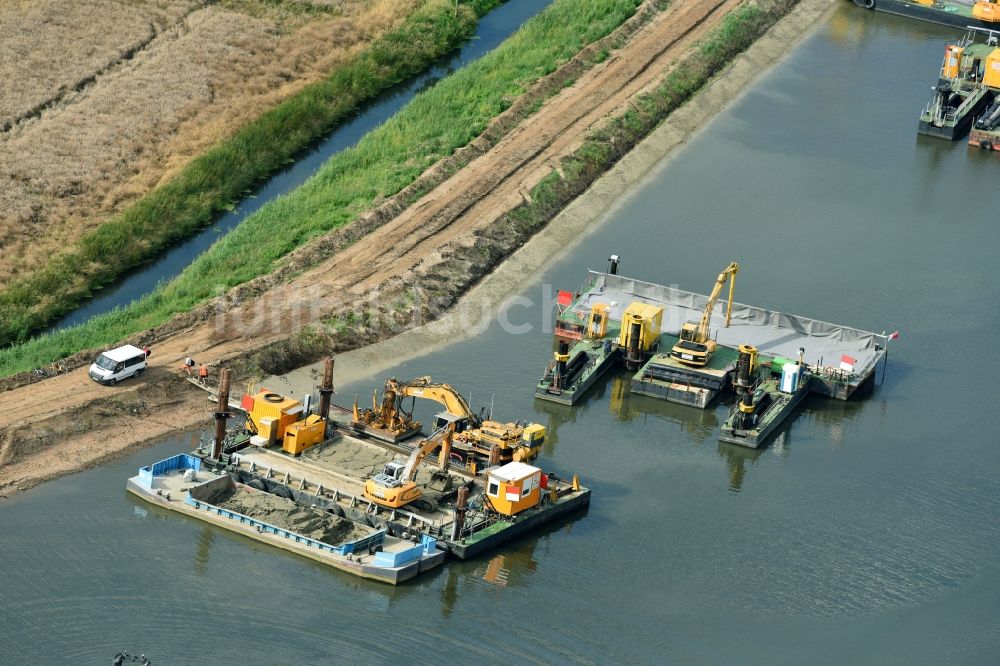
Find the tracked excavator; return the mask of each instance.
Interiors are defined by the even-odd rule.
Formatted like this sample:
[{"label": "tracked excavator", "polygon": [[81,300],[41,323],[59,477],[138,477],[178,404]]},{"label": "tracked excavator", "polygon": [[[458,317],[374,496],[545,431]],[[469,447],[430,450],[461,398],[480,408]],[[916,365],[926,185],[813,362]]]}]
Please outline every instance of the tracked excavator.
[{"label": "tracked excavator", "polygon": [[367,480],[364,489],[364,497],[385,507],[398,508],[415,502],[423,497],[423,490],[414,482],[419,466],[425,457],[440,447],[439,462],[440,473],[446,474],[455,428],[455,423],[451,422],[436,430],[432,435],[420,442],[410,455],[405,463],[393,461],[386,464],[382,472]]},{"label": "tracked excavator", "polygon": [[703,311],[700,322],[688,321],[682,325],[678,342],[672,349],[670,355],[679,362],[694,367],[703,367],[708,363],[717,346],[715,341],[711,339],[710,328],[711,316],[720,293],[727,280],[729,279],[730,285],[726,315],[726,328],[730,323],[735,281],[735,277],[739,270],[739,264],[732,261],[719,275]]},{"label": "tracked excavator", "polygon": [[408,411],[403,406],[404,398],[432,400],[442,405],[446,410],[436,415],[435,432],[449,424],[454,424],[454,452],[466,462],[469,458],[490,464],[513,461],[528,462],[537,457],[545,438],[545,427],[539,424],[505,423],[484,418],[474,413],[465,398],[448,384],[433,382],[430,377],[426,376],[403,382],[391,378],[386,381],[381,401],[374,395],[372,409],[359,410],[356,400],[354,407],[354,421],[356,426],[371,425],[396,431],[419,430],[421,423],[413,419],[413,404]]}]

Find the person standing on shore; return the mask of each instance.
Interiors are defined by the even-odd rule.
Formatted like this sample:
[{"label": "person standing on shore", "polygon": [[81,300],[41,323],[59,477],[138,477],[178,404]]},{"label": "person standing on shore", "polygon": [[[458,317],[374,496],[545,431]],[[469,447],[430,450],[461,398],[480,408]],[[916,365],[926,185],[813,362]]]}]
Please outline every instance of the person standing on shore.
[{"label": "person standing on shore", "polygon": [[182,368],[188,377],[191,377],[192,370],[195,364],[195,362],[191,357],[187,357],[182,364]]},{"label": "person standing on shore", "polygon": [[200,384],[207,385],[208,370],[204,363],[202,363],[199,368],[198,375]]}]

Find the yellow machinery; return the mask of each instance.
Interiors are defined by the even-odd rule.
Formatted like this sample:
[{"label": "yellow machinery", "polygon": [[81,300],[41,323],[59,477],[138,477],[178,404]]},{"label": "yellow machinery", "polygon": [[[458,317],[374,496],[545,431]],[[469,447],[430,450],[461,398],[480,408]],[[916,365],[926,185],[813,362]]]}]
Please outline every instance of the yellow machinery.
[{"label": "yellow machinery", "polygon": [[[993,50],[986,58],[982,82],[984,85],[995,90],[1000,90],[1000,48]],[[1000,5],[995,5],[997,9],[998,20],[1000,20]]]},{"label": "yellow machinery", "polygon": [[[937,88],[943,92],[950,92],[959,88],[962,82],[973,82],[982,84],[994,90],[1000,89],[1000,48],[989,49],[990,41],[986,45],[973,43],[972,37],[967,35],[957,43],[946,45],[944,58],[941,68],[939,78],[951,82],[952,88]],[[1000,22],[1000,3],[978,3],[984,6],[984,11],[990,13],[995,18],[978,17],[983,20]]]},{"label": "yellow machinery", "polygon": [[263,389],[255,394],[243,396],[242,405],[247,414],[246,428],[259,438],[256,443],[260,445],[271,446],[280,444],[283,450],[293,455],[298,455],[303,451],[325,440],[326,422],[320,415],[308,415],[303,404],[296,400]]},{"label": "yellow machinery", "polygon": [[950,44],[945,46],[945,56],[942,67],[940,78],[947,79],[956,79],[959,75],[959,71],[964,51],[964,46],[960,44],[954,45]]},{"label": "yellow machinery", "polygon": [[587,337],[594,339],[600,339],[604,337],[606,333],[608,317],[610,312],[610,305],[602,303],[597,303],[592,306],[588,321],[587,332]]},{"label": "yellow machinery", "polygon": [[621,328],[618,341],[618,345],[625,350],[625,359],[627,367],[634,369],[640,365],[645,354],[653,350],[658,343],[661,329],[663,311],[662,307],[636,301],[629,305],[622,317]]},{"label": "yellow machinery", "polygon": [[492,464],[509,460],[529,461],[537,457],[545,437],[545,427],[538,424],[523,425],[482,419],[474,413],[465,398],[449,385],[433,383],[430,377],[422,377],[406,382],[401,382],[392,377],[386,381],[381,402],[374,396],[372,409],[363,411],[354,406],[354,425],[373,425],[401,432],[420,428],[420,422],[412,419],[412,408],[408,413],[401,404],[406,397],[432,400],[444,406],[446,411],[438,414],[435,428],[439,430],[449,423],[454,423],[454,440],[456,451],[482,458]]},{"label": "yellow machinery", "polygon": [[722,289],[728,278],[730,285],[725,325],[729,326],[731,318],[731,312],[735,283],[735,279],[740,267],[736,262],[732,262],[719,275],[705,306],[700,322],[689,321],[682,325],[678,342],[671,350],[671,357],[684,364],[696,367],[705,366],[709,361],[717,346],[715,341],[711,339],[710,330],[711,317],[715,304]]},{"label": "yellow machinery", "polygon": [[502,515],[513,516],[540,503],[543,482],[541,469],[521,462],[512,462],[500,467],[489,471],[487,475],[486,497],[493,510]]},{"label": "yellow machinery", "polygon": [[381,401],[378,397],[377,388],[372,394],[372,408],[360,410],[356,398],[353,409],[353,418],[352,427],[361,431],[368,431],[372,430],[385,432],[393,441],[407,437],[419,431],[422,425],[419,421],[413,420],[410,413],[405,412],[400,406],[402,396],[398,392],[398,383],[394,378],[386,381]]},{"label": "yellow machinery", "polygon": [[311,414],[302,421],[295,422],[287,427],[282,443],[282,447],[285,452],[297,456],[307,449],[324,441],[326,429],[326,422],[320,415]]},{"label": "yellow machinery", "polygon": [[1000,22],[1000,4],[995,0],[982,0],[973,4],[972,12],[972,16],[977,19],[987,22]]},{"label": "yellow machinery", "polygon": [[452,439],[455,425],[451,423],[438,430],[419,444],[410,455],[405,464],[393,461],[386,464],[383,471],[365,482],[364,495],[370,500],[386,507],[399,508],[422,498],[422,491],[415,481],[419,465],[426,456],[440,446],[439,465],[440,470],[446,470],[451,450]]}]

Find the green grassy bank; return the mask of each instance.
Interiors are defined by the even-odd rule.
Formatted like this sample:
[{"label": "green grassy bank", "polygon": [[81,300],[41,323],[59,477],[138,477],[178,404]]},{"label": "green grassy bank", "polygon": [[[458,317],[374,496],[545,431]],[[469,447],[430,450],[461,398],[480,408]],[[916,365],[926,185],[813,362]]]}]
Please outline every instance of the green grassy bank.
[{"label": "green grassy bank", "polygon": [[455,48],[475,31],[477,13],[484,13],[504,0],[477,0],[459,5],[445,0],[433,0],[409,17],[402,26],[376,40],[352,62],[332,72],[328,78],[307,87],[191,162],[180,174],[136,202],[120,214],[81,238],[77,245],[50,259],[46,265],[0,290],[0,345],[22,340],[60,316],[71,311],[94,290],[114,280],[126,270],[156,256],[164,248],[204,226],[256,184],[279,169],[355,111],[359,105],[389,87],[425,69],[434,60]]},{"label": "green grassy bank", "polygon": [[[458,277],[429,291],[429,297],[438,302],[451,302],[525,242],[649,134],[673,112],[690,99],[737,56],[798,4],[798,0],[757,0],[739,7],[703,40],[696,51],[685,57],[656,89],[638,98],[626,111],[586,137],[583,145],[568,157],[533,189],[530,200],[503,216],[481,235],[474,246],[455,249],[449,256],[449,261],[462,267],[452,272]],[[361,317],[335,318],[305,329],[298,335],[255,352],[239,364],[238,370],[247,376],[280,373],[317,359],[335,350],[349,349],[388,337],[394,331],[373,329],[371,321],[392,322],[390,317]],[[428,310],[419,318],[425,321],[434,314]],[[393,302],[393,294],[382,295],[386,302]],[[402,319],[411,322],[413,317],[406,314]]]},{"label": "green grassy bank", "polygon": [[606,35],[632,15],[641,0],[557,0],[494,51],[421,93],[384,125],[368,134],[358,145],[331,158],[318,174],[295,192],[267,204],[198,259],[181,276],[136,303],[83,324],[0,351],[0,377],[41,366],[79,351],[107,345],[160,324],[176,313],[183,312],[227,288],[272,271],[283,256],[310,239],[346,224],[414,181],[428,167],[471,141],[528,86],[577,53],[583,46]]}]

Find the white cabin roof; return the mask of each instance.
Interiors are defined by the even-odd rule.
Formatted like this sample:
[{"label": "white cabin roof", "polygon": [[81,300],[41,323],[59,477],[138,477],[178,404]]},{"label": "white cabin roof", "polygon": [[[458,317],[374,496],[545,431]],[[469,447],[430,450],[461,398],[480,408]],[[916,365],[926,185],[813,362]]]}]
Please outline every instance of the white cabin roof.
[{"label": "white cabin roof", "polygon": [[506,464],[496,469],[489,472],[490,476],[502,481],[511,481],[520,480],[528,477],[537,472],[541,472],[540,468],[535,467],[522,462],[515,461]]}]

